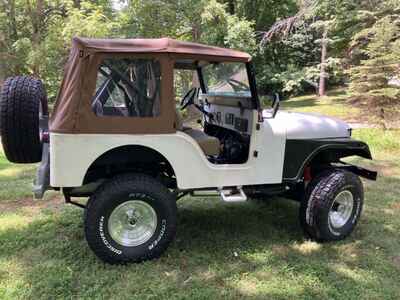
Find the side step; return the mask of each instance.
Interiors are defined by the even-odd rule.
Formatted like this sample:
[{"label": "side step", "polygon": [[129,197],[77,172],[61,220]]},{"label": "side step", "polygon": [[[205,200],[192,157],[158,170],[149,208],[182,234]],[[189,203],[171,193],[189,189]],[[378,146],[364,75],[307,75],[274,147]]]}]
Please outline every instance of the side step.
[{"label": "side step", "polygon": [[225,202],[234,203],[239,202],[243,202],[247,201],[247,197],[243,190],[241,186],[239,186],[235,188],[237,189],[229,189],[224,190],[223,187],[222,187],[218,189],[222,200]]}]

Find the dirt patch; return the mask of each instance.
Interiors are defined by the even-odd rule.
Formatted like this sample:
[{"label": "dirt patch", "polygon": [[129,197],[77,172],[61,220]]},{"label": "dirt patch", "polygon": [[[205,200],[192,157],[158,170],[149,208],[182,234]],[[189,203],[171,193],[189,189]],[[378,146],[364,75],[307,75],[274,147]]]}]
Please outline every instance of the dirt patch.
[{"label": "dirt patch", "polygon": [[391,210],[392,209],[395,210],[400,211],[400,202],[396,202],[390,205]]},{"label": "dirt patch", "polygon": [[365,96],[361,97],[351,97],[347,102],[348,105],[361,109],[361,113],[353,120],[349,120],[347,121],[364,124],[370,127],[380,127],[388,129],[393,129],[400,128],[400,99],[394,99],[387,97],[368,97]]},{"label": "dirt patch", "polygon": [[41,200],[35,200],[31,197],[28,197],[12,201],[6,202],[0,202],[0,212],[15,212],[19,210],[28,210],[33,213],[36,213],[43,209],[49,209],[53,211],[57,211],[61,209],[62,206],[64,206],[64,200],[59,196],[54,196],[49,199]]},{"label": "dirt patch", "polygon": [[290,253],[290,248],[286,246],[278,245],[273,245],[272,248],[272,252],[276,255],[285,257],[286,256]]},{"label": "dirt patch", "polygon": [[394,266],[400,270],[400,256],[396,256],[392,258],[392,262]]},{"label": "dirt patch", "polygon": [[381,176],[390,177],[394,176],[398,174],[398,168],[395,167],[392,163],[388,162],[381,162],[378,164],[373,166],[373,169],[378,172],[379,175]]}]

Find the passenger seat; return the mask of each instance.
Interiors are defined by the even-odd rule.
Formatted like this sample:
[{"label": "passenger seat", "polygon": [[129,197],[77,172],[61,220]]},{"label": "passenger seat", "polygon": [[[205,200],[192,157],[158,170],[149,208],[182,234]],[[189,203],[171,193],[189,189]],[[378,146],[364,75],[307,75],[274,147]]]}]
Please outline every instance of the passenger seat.
[{"label": "passenger seat", "polygon": [[220,141],[215,137],[207,135],[204,131],[197,129],[193,129],[189,127],[184,126],[182,118],[180,112],[176,108],[176,129],[185,133],[192,137],[198,143],[200,147],[207,156],[218,156],[220,152]]}]

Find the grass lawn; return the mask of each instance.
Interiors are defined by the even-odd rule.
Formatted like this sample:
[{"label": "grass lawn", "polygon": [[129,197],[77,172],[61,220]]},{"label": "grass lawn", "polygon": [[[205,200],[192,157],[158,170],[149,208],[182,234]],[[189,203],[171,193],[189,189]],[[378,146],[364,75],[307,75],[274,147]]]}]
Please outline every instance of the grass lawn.
[{"label": "grass lawn", "polygon": [[[179,202],[179,216],[177,237],[168,250],[159,260],[126,266],[111,266],[103,264],[90,251],[84,239],[81,209],[65,205],[57,194],[50,194],[45,201],[32,201],[30,194],[30,186],[34,173],[34,166],[11,165],[0,154],[0,299],[30,298],[39,299],[69,298],[190,299],[307,299],[311,298],[334,299],[400,299],[400,131],[383,131],[379,129],[356,129],[353,135],[370,143],[375,160],[371,162],[352,159],[381,172],[377,182],[365,181],[365,206],[362,218],[355,232],[346,240],[338,243],[320,244],[305,240],[298,223],[298,204],[281,199],[262,202],[251,201],[243,204],[226,204],[215,198],[205,199],[184,199]],[[306,97],[298,102],[286,101],[285,107],[305,111],[316,111],[344,117],[352,109],[341,106],[332,96],[329,100],[334,107],[313,101]]]},{"label": "grass lawn", "polygon": [[[395,129],[400,127],[400,106],[395,103],[383,107],[381,106],[375,106],[371,103],[365,100],[360,102],[356,102],[352,101],[345,88],[339,88],[327,92],[327,96],[319,98],[315,95],[309,95],[290,98],[287,100],[281,102],[282,108],[294,111],[317,113],[328,115],[343,119],[349,123],[355,128],[381,128],[384,123],[387,129]],[[380,118],[378,116],[381,107],[385,110],[384,121]]]},{"label": "grass lawn", "polygon": [[309,95],[292,98],[281,102],[283,109],[294,111],[317,113],[334,116],[348,121],[359,122],[361,112],[359,108],[352,106],[347,105],[346,102],[348,97],[344,89],[339,89],[337,90],[329,91],[326,97],[319,98],[314,95]]}]

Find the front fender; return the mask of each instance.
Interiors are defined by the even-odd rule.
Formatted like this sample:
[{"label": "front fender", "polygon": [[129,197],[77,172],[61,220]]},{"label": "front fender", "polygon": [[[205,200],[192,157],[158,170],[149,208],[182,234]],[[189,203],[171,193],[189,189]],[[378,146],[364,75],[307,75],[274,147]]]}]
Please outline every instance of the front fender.
[{"label": "front fender", "polygon": [[368,145],[364,142],[352,139],[352,138],[336,138],[334,139],[290,139],[286,141],[285,156],[284,160],[283,177],[283,181],[296,181],[300,180],[304,172],[304,168],[317,159],[325,163],[339,162],[341,158],[352,156],[359,156],[368,159],[373,159]]}]

